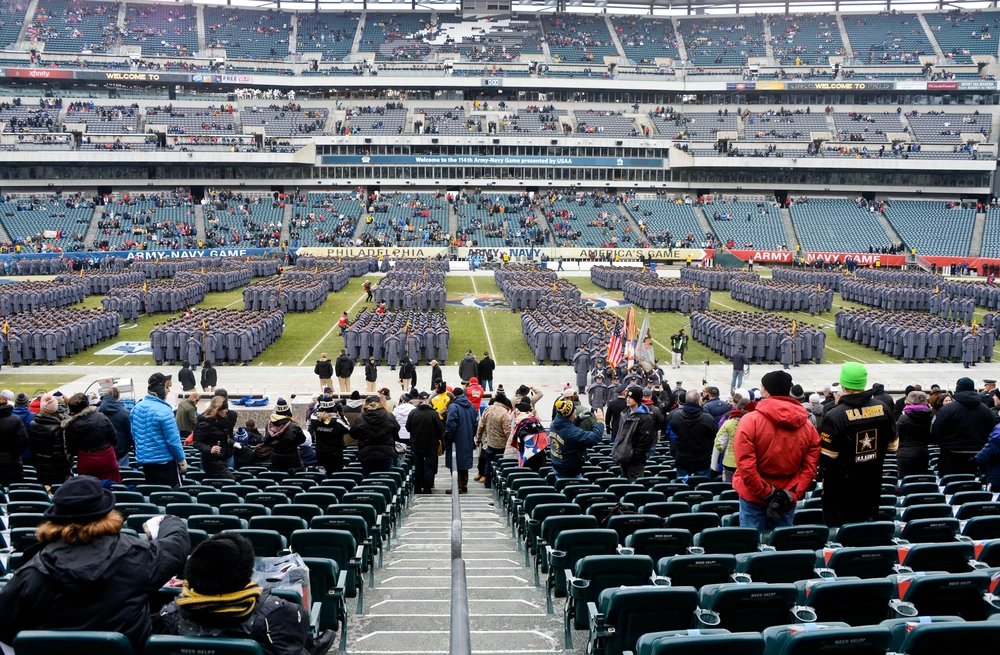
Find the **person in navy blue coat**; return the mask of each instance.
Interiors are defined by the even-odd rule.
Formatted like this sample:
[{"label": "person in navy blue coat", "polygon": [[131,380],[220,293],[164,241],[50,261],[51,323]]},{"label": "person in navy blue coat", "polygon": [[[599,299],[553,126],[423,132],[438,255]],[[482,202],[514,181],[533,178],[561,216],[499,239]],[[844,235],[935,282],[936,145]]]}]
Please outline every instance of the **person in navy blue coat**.
[{"label": "person in navy blue coat", "polygon": [[[452,392],[455,398],[448,406],[445,422],[445,437],[444,442],[446,458],[446,466],[450,469],[457,469],[459,493],[468,493],[469,472],[473,464],[474,440],[477,428],[478,414],[472,404],[466,396],[463,387],[455,387]],[[455,447],[454,455],[452,451],[452,443]]]}]

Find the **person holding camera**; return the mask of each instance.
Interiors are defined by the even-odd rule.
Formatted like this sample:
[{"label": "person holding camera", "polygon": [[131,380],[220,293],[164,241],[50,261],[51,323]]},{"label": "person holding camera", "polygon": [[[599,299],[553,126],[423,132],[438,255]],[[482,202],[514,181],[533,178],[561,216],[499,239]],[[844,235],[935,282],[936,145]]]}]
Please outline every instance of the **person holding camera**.
[{"label": "person holding camera", "polygon": [[815,477],[820,456],[820,437],[802,405],[791,396],[792,378],[786,371],[778,370],[765,374],[761,380],[762,398],[757,404],[756,410],[740,418],[734,439],[736,462],[733,485],[739,496],[741,527],[754,527],[762,532],[793,524],[795,505],[804,495]]},{"label": "person holding camera", "polygon": [[221,396],[215,396],[212,400],[210,406],[198,419],[194,432],[194,446],[200,451],[202,468],[207,477],[234,479],[234,474],[227,464],[233,455],[234,442],[228,416],[228,402],[226,398]]}]

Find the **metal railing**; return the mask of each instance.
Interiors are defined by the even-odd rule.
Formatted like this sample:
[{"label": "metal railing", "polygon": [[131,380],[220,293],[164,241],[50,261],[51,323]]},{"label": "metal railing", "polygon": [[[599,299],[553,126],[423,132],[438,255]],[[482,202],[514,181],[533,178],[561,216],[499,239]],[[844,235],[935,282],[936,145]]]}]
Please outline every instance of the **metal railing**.
[{"label": "metal railing", "polygon": [[[462,549],[462,535],[463,527],[461,515],[461,505],[457,469],[453,467],[451,471],[451,506],[452,510],[451,533],[451,604],[450,627],[450,655],[471,655],[472,650],[466,569]],[[452,449],[453,462],[457,462],[457,453]]]}]

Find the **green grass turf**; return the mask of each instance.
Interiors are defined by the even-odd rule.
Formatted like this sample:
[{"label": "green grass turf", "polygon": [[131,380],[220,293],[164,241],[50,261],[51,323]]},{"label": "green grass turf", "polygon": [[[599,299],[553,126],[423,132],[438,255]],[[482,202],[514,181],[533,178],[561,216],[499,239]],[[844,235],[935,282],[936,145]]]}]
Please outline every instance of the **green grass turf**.
[{"label": "green grass turf", "polygon": [[[369,276],[352,279],[344,289],[330,294],[326,302],[315,313],[288,313],[283,336],[254,361],[254,365],[311,365],[322,351],[335,358],[344,343],[334,327],[341,311],[346,310],[353,316],[364,307],[362,286],[364,279],[378,280]],[[449,304],[446,311],[451,331],[450,364],[455,364],[469,348],[479,357],[488,349],[499,365],[533,364],[533,357],[521,333],[520,314],[509,310],[468,308]],[[851,360],[869,363],[888,363],[894,361],[881,353],[838,338],[833,331],[833,312],[814,317],[802,312],[777,312],[784,316],[824,327],[828,333],[825,362],[835,364]],[[689,319],[681,314],[664,312],[650,312],[649,317],[656,355],[660,361],[668,361],[669,336],[682,327],[689,328]],[[502,295],[491,276],[449,275],[446,281],[449,301],[473,295]],[[66,364],[85,365],[154,365],[152,358],[137,356],[99,356],[92,353],[109,346],[110,341],[68,359]],[[144,341],[155,324],[167,320],[171,315],[142,316],[135,325],[124,325],[117,341]],[[242,309],[242,288],[230,292],[209,294],[197,307]],[[569,278],[583,293],[622,301],[622,292],[602,290],[584,276]],[[735,301],[726,292],[714,292],[711,309],[733,309],[743,311],[761,311],[751,306]],[[689,364],[709,359],[716,364],[723,359],[692,339],[685,359]],[[26,375],[25,385],[30,387],[36,379],[39,386],[52,386],[68,381],[54,372],[51,380]],[[843,301],[835,294],[834,311],[841,308],[865,308],[859,304]],[[100,296],[91,296],[80,306],[100,308]],[[627,306],[612,309],[623,317],[627,312]],[[977,309],[976,320],[981,321],[985,310]],[[640,309],[637,313],[640,323],[646,313]]]},{"label": "green grass turf", "polygon": [[[0,377],[2,387],[24,392],[35,398],[36,392],[44,393],[77,380],[80,376],[72,375],[58,375],[58,367],[52,367],[53,374],[43,374],[35,375],[21,373],[14,369],[5,366]],[[18,370],[23,370],[29,367],[23,367]]]}]

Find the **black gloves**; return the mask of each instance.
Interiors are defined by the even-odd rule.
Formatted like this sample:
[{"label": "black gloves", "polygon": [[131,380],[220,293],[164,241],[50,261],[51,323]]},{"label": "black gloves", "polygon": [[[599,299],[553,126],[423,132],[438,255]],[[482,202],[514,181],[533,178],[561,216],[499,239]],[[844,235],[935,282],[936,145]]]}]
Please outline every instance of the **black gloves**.
[{"label": "black gloves", "polygon": [[796,502],[790,493],[782,489],[775,489],[766,499],[767,504],[766,513],[768,518],[773,522],[778,522],[790,511],[796,506]]}]

